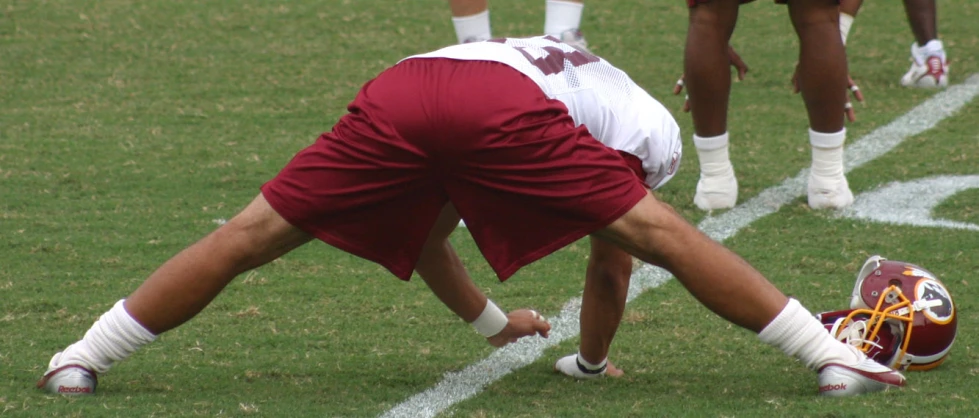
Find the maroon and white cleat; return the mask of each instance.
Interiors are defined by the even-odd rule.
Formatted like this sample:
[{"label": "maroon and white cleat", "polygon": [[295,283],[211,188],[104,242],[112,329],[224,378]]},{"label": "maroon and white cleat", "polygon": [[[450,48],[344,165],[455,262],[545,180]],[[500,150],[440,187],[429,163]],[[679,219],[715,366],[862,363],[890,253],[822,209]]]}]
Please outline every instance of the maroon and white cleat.
[{"label": "maroon and white cleat", "polygon": [[97,385],[97,376],[95,372],[82,366],[78,365],[70,364],[55,369],[45,374],[37,384],[37,388],[42,389],[54,394],[69,395],[94,395]]},{"label": "maroon and white cleat", "polygon": [[873,392],[884,391],[892,388],[905,386],[905,377],[899,372],[880,364],[870,358],[864,358],[861,362],[854,366],[849,366],[832,363],[825,366],[818,371],[819,395],[837,397],[858,395]]}]

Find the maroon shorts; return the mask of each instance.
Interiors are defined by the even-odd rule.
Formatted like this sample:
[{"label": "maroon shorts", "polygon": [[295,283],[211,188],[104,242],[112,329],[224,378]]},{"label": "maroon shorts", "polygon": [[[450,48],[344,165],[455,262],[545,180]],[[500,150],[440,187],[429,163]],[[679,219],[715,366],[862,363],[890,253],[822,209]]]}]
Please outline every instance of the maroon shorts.
[{"label": "maroon shorts", "polygon": [[262,186],[263,196],[285,220],[331,245],[384,266],[401,279],[409,279],[436,218],[446,202],[454,203],[477,245],[500,279],[505,280],[520,268],[615,221],[649,193],[621,156],[592,137],[585,127],[576,127],[562,102],[549,99],[532,80],[508,66],[496,62],[422,58],[403,61],[366,84],[331,131],[321,135],[315,143],[298,153],[275,178]]}]

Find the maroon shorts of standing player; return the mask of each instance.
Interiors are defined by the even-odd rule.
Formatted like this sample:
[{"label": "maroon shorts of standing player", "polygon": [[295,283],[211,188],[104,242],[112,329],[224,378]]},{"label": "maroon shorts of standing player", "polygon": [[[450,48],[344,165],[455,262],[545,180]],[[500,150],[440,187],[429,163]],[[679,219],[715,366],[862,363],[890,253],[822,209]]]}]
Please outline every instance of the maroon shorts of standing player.
[{"label": "maroon shorts of standing player", "polygon": [[384,266],[401,279],[409,279],[436,218],[446,203],[453,203],[467,225],[474,240],[500,279],[505,280],[520,268],[613,222],[649,193],[621,156],[592,137],[585,127],[576,127],[562,102],[549,99],[532,80],[510,67],[497,62],[418,58],[403,61],[366,84],[331,131],[320,136],[315,143],[298,153],[275,178],[262,186],[263,196],[285,220],[331,245]]}]

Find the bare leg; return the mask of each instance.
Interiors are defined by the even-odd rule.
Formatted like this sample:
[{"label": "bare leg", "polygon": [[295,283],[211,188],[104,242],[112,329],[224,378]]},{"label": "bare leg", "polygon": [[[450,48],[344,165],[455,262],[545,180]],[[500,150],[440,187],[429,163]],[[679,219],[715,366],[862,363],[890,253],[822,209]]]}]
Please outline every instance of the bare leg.
[{"label": "bare leg", "polygon": [[748,263],[689,224],[669,207],[649,194],[627,213],[606,228],[594,234],[605,238],[643,260],[663,267],[670,271],[692,295],[708,308],[733,323],[758,333],[760,339],[803,361],[806,366],[819,372],[818,380],[820,393],[835,396],[846,396],[903,386],[905,379],[901,374],[868,358],[853,346],[836,340],[812,314],[797,301],[788,298]]},{"label": "bare leg", "polygon": [[854,17],[856,17],[864,1],[865,0],[844,0],[840,2],[839,8],[840,13],[844,13]]},{"label": "bare leg", "polygon": [[598,237],[591,236],[591,252],[586,273],[586,279],[580,315],[581,340],[579,350],[582,357],[590,363],[597,364],[608,357],[609,347],[619,326],[625,307],[632,267],[632,256],[611,242]]},{"label": "bare leg", "polygon": [[694,128],[693,140],[700,166],[700,176],[694,198],[695,205],[702,210],[731,208],[737,203],[738,185],[729,156],[729,140],[727,130],[727,121],[731,83],[729,42],[737,21],[739,0],[716,0],[689,8],[689,20],[687,38],[684,54],[684,76]]},{"label": "bare leg", "polygon": [[488,9],[488,0],[448,0],[452,16],[457,17],[469,16],[480,13]]},{"label": "bare leg", "polygon": [[792,22],[800,39],[799,85],[808,113],[811,129],[823,133],[834,133],[842,131],[844,124],[844,113],[840,110],[845,108],[847,83],[847,66],[845,50],[839,34],[839,8],[833,0],[821,1],[799,1],[789,2],[789,11]]},{"label": "bare leg", "polygon": [[245,209],[226,224],[173,257],[156,270],[127,299],[115,305],[90,327],[83,338],[52,357],[48,371],[38,385],[52,391],[60,391],[60,385],[65,384],[90,394],[96,389],[93,374],[105,372],[116,362],[123,360],[144,345],[153,341],[157,335],[176,327],[194,317],[218,295],[224,287],[240,273],[262,265],[309,241],[311,237],[288,223],[269,206],[263,196],[259,195]]},{"label": "bare leg", "polygon": [[195,316],[221,292],[223,288],[239,274],[267,263],[308,242],[313,238],[287,222],[272,209],[262,195],[258,195],[243,211],[217,230],[176,255],[151,274],[147,280],[126,299],[125,306],[130,315],[151,332],[158,334],[180,325]]},{"label": "bare leg", "polygon": [[728,54],[728,45],[737,21],[739,2],[735,0],[718,0],[698,5],[690,9],[688,32],[684,55],[684,76],[690,102],[695,134],[702,137],[713,137],[727,132],[726,124],[731,83],[730,62]]},{"label": "bare leg", "polygon": [[681,217],[669,206],[648,195],[624,216],[596,234],[644,261],[668,269],[693,296],[708,308],[730,322],[758,333],[781,312],[788,302],[788,298],[747,262],[720,244],[712,240]]},{"label": "bare leg", "polygon": [[932,40],[938,39],[937,18],[937,0],[904,0],[904,5],[910,27],[919,46],[923,46]]}]

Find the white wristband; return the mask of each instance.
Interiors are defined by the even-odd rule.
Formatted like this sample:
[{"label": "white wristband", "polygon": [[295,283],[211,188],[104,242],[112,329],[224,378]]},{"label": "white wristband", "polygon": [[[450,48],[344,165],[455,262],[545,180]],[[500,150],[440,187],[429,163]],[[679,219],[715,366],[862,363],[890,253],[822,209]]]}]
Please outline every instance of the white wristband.
[{"label": "white wristband", "polygon": [[845,13],[840,13],[839,24],[842,42],[845,46],[846,44],[849,32],[854,20],[854,16],[849,15]]},{"label": "white wristband", "polygon": [[498,307],[491,300],[487,299],[486,306],[478,318],[471,323],[478,333],[488,338],[499,333],[505,328],[508,323],[508,316]]}]

